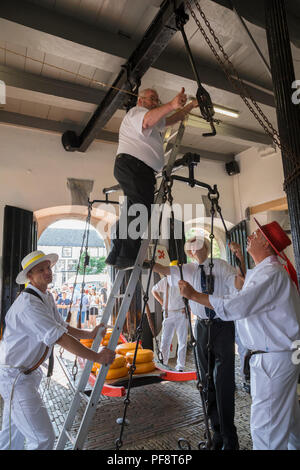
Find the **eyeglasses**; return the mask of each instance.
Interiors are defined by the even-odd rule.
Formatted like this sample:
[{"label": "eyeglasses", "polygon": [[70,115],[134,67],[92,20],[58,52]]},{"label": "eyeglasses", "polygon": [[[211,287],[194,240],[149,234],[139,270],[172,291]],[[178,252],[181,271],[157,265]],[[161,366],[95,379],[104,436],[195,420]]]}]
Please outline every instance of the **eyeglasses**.
[{"label": "eyeglasses", "polygon": [[157,102],[159,106],[161,104],[162,104],[160,99],[156,96],[155,95],[152,95],[148,96],[142,97],[142,99],[147,99],[153,102]]}]

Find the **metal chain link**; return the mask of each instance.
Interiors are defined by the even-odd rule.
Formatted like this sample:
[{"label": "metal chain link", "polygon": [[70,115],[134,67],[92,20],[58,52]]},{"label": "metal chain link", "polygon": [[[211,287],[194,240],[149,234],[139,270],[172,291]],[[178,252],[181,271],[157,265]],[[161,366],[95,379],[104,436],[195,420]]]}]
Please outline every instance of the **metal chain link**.
[{"label": "metal chain link", "polygon": [[[286,144],[281,142],[280,136],[278,132],[274,127],[255,100],[250,94],[245,84],[239,75],[233,64],[230,60],[214,31],[210,23],[198,2],[194,0],[195,5],[225,60],[230,67],[231,73],[235,76],[236,80],[234,80],[205,31],[201,25],[192,8],[190,1],[186,0],[186,3],[194,20],[212,52],[229,80],[233,86],[238,92],[245,104],[264,130],[278,147],[292,162],[295,166],[294,170],[285,178],[284,185],[285,192],[289,183],[300,174],[300,164],[297,157]],[[249,102],[248,99],[250,100],[258,112],[258,114]],[[259,113],[263,119],[263,120],[259,117]]]}]

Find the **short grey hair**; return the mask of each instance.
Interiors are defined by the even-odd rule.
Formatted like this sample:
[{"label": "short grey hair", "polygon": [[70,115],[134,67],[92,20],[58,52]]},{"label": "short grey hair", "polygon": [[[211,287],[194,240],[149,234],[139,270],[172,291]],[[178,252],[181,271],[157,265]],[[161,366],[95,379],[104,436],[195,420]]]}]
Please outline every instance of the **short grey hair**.
[{"label": "short grey hair", "polygon": [[158,95],[157,91],[155,89],[151,88],[147,88],[142,90],[138,93],[138,98],[144,98],[146,93],[151,91],[152,93],[152,91],[156,93]]}]

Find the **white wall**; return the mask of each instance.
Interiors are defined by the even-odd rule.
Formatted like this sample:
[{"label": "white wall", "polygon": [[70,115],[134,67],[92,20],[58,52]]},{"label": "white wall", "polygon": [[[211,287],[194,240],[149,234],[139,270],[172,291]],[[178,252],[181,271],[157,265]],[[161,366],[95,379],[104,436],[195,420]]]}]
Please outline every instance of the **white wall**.
[{"label": "white wall", "polygon": [[269,156],[262,157],[256,148],[251,148],[237,155],[236,159],[239,164],[240,170],[240,174],[234,176],[234,187],[237,217],[241,220],[245,217],[245,209],[259,204],[281,198],[285,196],[283,189],[283,172],[281,156],[279,152],[274,153]]}]

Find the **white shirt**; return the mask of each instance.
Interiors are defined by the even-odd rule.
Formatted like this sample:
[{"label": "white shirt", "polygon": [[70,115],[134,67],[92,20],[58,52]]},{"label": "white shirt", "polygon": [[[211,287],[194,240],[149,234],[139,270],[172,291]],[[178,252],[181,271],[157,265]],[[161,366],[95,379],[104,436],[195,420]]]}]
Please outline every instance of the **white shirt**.
[{"label": "white shirt", "polygon": [[49,357],[52,347],[61,336],[68,331],[66,322],[64,322],[56,307],[52,294],[48,293],[43,293],[36,288],[29,284],[28,286],[39,294],[43,301],[32,294],[22,292],[14,302],[6,314],[5,321],[6,325],[3,337],[0,343],[0,365],[6,365],[28,369],[32,367],[40,360],[44,353],[47,345],[49,349],[47,357]]},{"label": "white shirt", "polygon": [[181,310],[185,308],[184,302],[180,293],[179,287],[169,285],[168,296],[168,304],[166,307],[166,302],[167,296],[166,296],[168,281],[166,276],[158,282],[158,283],[154,285],[152,289],[152,293],[154,292],[163,293],[163,308],[165,311],[167,306],[167,312]]},{"label": "white shirt", "polygon": [[[212,273],[214,276],[214,291],[215,295],[220,296],[236,291],[234,283],[236,274],[236,270],[224,260],[220,259],[214,259],[213,261],[214,265]],[[182,266],[183,276],[183,280],[189,282],[196,291],[202,292],[201,283],[201,270],[198,263],[189,263]],[[204,306],[196,302],[190,300],[189,303],[193,314],[203,319],[207,319],[207,317]],[[178,281],[181,280],[179,267],[172,265],[170,275],[168,279],[171,285],[178,285]],[[207,258],[203,264],[206,276],[210,273],[209,263],[211,258]],[[216,311],[216,318],[218,317],[218,313]]]},{"label": "white shirt", "polygon": [[161,171],[164,165],[163,137],[162,132],[165,126],[165,118],[163,118],[155,125],[147,129],[143,129],[142,125],[145,114],[150,110],[141,106],[137,106],[130,109],[125,116],[121,124],[119,132],[119,144],[117,154],[124,153],[128,154],[142,161],[154,170],[157,171]]},{"label": "white shirt", "polygon": [[277,256],[270,256],[265,259],[253,269],[248,270],[243,288],[234,295],[219,297],[217,295],[209,296],[210,302],[222,320],[237,320],[236,324],[240,338],[245,347],[251,350],[260,350],[272,352],[291,350],[293,341],[300,339],[300,299],[298,291],[288,274],[278,260]]}]

